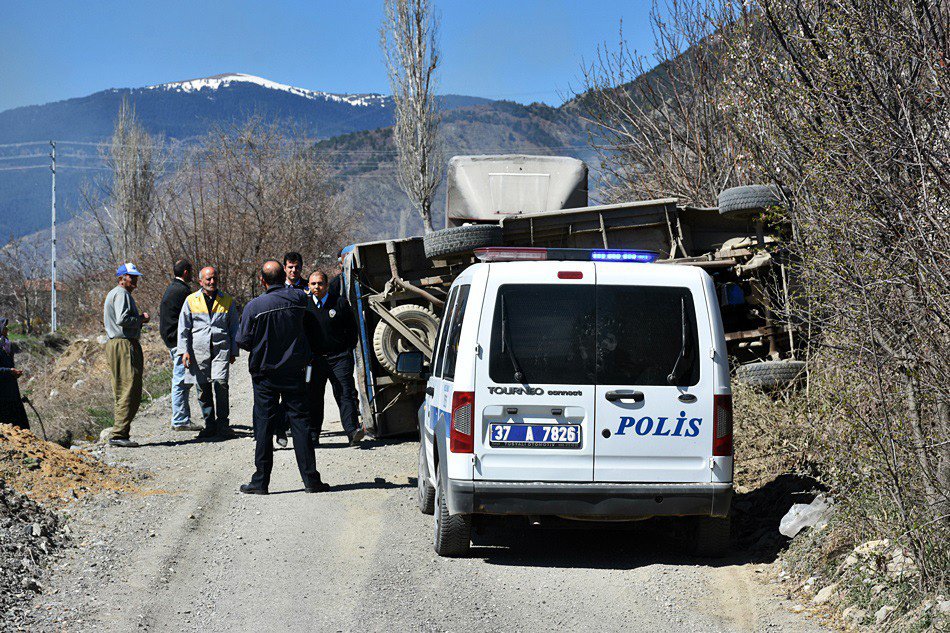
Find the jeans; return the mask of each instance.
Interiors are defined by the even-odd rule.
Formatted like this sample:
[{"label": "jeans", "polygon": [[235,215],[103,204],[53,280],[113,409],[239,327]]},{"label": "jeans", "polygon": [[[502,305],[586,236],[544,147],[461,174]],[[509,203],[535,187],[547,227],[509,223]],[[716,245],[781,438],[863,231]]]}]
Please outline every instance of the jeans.
[{"label": "jeans", "polygon": [[340,412],[342,427],[348,436],[352,436],[359,428],[357,392],[353,375],[354,363],[352,351],[339,354],[318,357],[314,362],[309,389],[311,412],[311,431],[318,436],[321,432],[324,419],[324,397],[326,382],[330,382],[334,397]]},{"label": "jeans", "polygon": [[173,364],[172,383],[171,389],[172,409],[172,426],[183,426],[191,423],[189,397],[191,385],[184,382],[185,370],[180,355],[178,355],[176,349],[173,348],[169,350]]},{"label": "jeans", "polygon": [[255,472],[251,480],[251,485],[266,490],[269,485],[273,464],[274,450],[272,440],[276,424],[281,418],[279,399],[283,401],[284,417],[290,426],[298,469],[305,487],[313,487],[319,485],[321,478],[316,466],[314,447],[309,436],[309,404],[306,384],[302,378],[292,381],[279,382],[261,377],[254,377],[253,382],[254,397],[253,420],[255,442]]},{"label": "jeans", "polygon": [[227,381],[213,380],[207,383],[197,382],[197,393],[205,424],[205,430],[210,431],[215,431],[223,429],[229,426],[229,389]]}]

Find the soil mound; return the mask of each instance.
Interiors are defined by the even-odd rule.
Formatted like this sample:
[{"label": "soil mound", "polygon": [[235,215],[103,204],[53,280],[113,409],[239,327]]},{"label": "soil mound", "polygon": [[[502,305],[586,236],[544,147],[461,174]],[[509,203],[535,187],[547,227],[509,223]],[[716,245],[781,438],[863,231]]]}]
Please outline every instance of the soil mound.
[{"label": "soil mound", "polygon": [[54,443],[42,440],[29,431],[10,425],[0,424],[0,479],[5,480],[11,487],[38,502],[48,504],[61,504],[102,490],[125,491],[136,491],[133,476],[129,471],[104,464],[85,451],[66,449]]}]

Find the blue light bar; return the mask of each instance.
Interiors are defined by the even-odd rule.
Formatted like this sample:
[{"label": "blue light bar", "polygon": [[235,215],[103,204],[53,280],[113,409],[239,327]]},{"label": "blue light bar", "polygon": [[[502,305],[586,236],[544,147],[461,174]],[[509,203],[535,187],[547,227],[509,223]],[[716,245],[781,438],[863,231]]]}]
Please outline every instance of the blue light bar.
[{"label": "blue light bar", "polygon": [[622,262],[647,263],[654,263],[658,258],[658,254],[651,251],[625,250],[592,250],[590,253],[590,261],[597,261]]}]

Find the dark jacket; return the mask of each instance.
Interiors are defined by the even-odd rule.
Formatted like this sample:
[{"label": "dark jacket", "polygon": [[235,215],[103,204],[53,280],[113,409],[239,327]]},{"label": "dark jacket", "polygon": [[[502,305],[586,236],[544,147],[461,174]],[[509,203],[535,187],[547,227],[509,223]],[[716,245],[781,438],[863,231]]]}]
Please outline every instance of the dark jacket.
[{"label": "dark jacket", "polygon": [[160,307],[160,334],[163,341],[169,349],[176,347],[177,343],[179,318],[182,307],[187,297],[191,292],[190,286],[176,277],[167,288],[163,296]]},{"label": "dark jacket", "polygon": [[285,281],[285,286],[290,287],[306,292],[309,286],[306,280],[302,277],[296,280],[293,284],[287,284]]},{"label": "dark jacket", "polygon": [[264,377],[285,381],[303,380],[305,369],[311,360],[311,349],[309,340],[314,334],[314,319],[307,307],[307,296],[299,290],[285,286],[272,286],[262,295],[250,300],[242,313],[237,341],[239,347],[249,352],[249,371],[254,378]]},{"label": "dark jacket", "polygon": [[314,316],[317,325],[314,343],[314,355],[332,355],[352,351],[357,341],[357,331],[355,319],[349,305],[340,297],[328,293],[325,304],[318,308],[315,303],[313,295],[308,295],[308,308]]},{"label": "dark jacket", "polygon": [[0,400],[6,400],[19,401],[21,397],[17,379],[9,370],[15,367],[14,356],[17,350],[14,343],[10,355],[0,347]]}]

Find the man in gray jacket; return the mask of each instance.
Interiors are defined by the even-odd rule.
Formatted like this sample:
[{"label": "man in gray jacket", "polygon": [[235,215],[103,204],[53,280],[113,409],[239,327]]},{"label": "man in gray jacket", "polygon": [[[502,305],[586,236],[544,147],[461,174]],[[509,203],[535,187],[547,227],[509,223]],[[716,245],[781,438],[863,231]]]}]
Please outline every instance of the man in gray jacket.
[{"label": "man in gray jacket", "polygon": [[229,423],[229,393],[228,389],[229,367],[240,353],[236,341],[239,324],[239,316],[232,298],[218,290],[218,279],[215,267],[202,268],[198,276],[201,290],[188,296],[183,305],[179,316],[177,350],[182,355],[182,363],[186,369],[185,382],[197,385],[198,396],[206,426],[198,435],[198,439],[224,438],[233,436]]},{"label": "man in gray jacket", "polygon": [[109,292],[104,303],[103,314],[104,327],[109,340],[106,345],[106,357],[111,372],[114,395],[114,424],[109,445],[123,447],[135,447],[139,445],[130,439],[131,422],[137,412],[141,402],[144,359],[139,339],[142,325],[151,319],[146,311],[140,314],[131,293],[136,289],[141,274],[133,263],[126,263],[117,268],[118,285]]}]

